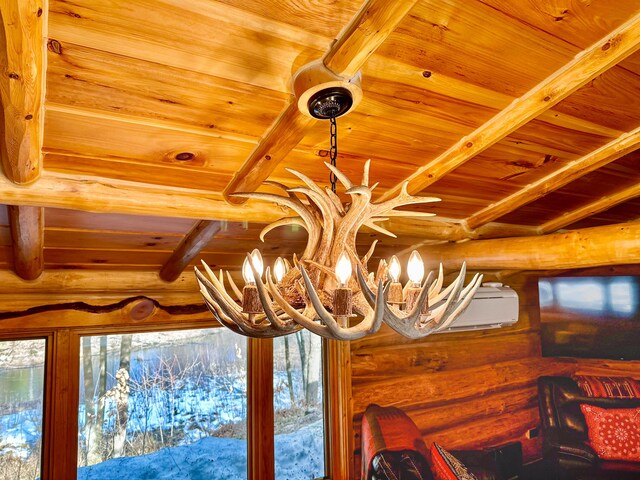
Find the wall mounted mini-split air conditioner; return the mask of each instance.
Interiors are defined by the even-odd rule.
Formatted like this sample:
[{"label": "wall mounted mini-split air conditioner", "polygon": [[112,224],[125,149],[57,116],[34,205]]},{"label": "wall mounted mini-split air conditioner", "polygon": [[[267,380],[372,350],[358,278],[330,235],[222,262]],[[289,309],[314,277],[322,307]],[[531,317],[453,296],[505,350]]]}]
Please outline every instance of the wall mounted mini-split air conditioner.
[{"label": "wall mounted mini-split air conditioner", "polygon": [[474,296],[472,301],[463,314],[458,317],[450,327],[440,332],[441,333],[496,328],[504,326],[508,326],[516,323],[518,319],[519,305],[517,293],[512,289],[499,283],[484,283],[477,291]]}]

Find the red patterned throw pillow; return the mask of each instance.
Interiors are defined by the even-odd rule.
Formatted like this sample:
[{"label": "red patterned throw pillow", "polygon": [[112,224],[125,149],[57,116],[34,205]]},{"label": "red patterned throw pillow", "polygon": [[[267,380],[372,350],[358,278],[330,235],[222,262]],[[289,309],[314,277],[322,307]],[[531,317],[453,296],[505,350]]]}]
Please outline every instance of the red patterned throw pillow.
[{"label": "red patterned throw pillow", "polygon": [[588,375],[577,375],[573,377],[582,392],[585,396],[601,398],[640,398],[640,382],[630,377],[586,376]]},{"label": "red patterned throw pillow", "polygon": [[605,409],[586,404],[579,405],[586,419],[591,446],[601,459],[612,460],[620,460],[640,462],[640,408],[622,409]]},{"label": "red patterned throw pillow", "polygon": [[431,447],[431,469],[435,480],[477,480],[477,477],[468,471],[462,463],[438,444],[434,442]]}]

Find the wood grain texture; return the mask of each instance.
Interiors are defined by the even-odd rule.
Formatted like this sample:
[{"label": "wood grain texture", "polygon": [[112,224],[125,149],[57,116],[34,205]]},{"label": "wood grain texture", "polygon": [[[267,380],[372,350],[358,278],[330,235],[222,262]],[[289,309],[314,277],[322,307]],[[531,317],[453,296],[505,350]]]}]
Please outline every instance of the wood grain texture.
[{"label": "wood grain texture", "polygon": [[33,281],[27,281],[19,277],[12,272],[0,269],[0,293],[7,294],[18,291],[22,294],[32,294],[54,295],[64,293],[88,297],[127,292],[131,295],[139,295],[143,292],[166,292],[198,292],[198,287],[194,276],[190,273],[181,275],[179,279],[171,283],[163,282],[156,272],[118,272],[116,281],[114,281],[109,272],[94,271],[54,270],[46,271],[37,279]]},{"label": "wood grain texture", "polygon": [[221,222],[205,221],[204,220],[197,223],[182,240],[176,249],[160,270],[160,278],[166,281],[171,282],[175,280],[180,276],[187,266],[205,247],[221,229]]},{"label": "wood grain texture", "polygon": [[544,234],[550,233],[590,216],[608,209],[616,205],[640,196],[640,184],[630,186],[620,189],[611,195],[592,202],[590,202],[577,209],[565,212],[554,219],[548,221],[539,227],[539,231]]},{"label": "wood grain texture", "polygon": [[43,429],[45,438],[50,441],[44,443],[45,447],[43,454],[44,471],[48,473],[51,478],[74,478],[77,474],[77,452],[79,387],[80,343],[78,334],[69,329],[60,329],[52,332],[51,339],[52,345],[49,349],[46,368],[46,377],[49,381],[47,391],[48,397],[45,401],[47,415],[44,416]]},{"label": "wood grain texture", "polygon": [[249,441],[248,450],[248,480],[258,480],[275,477],[274,438],[273,382],[273,339],[265,339],[249,338],[248,343],[248,351],[247,406],[248,410],[247,423],[247,432]]},{"label": "wood grain texture", "polygon": [[640,145],[640,128],[636,128],[588,154],[580,158],[570,162],[555,170],[551,173],[511,195],[477,212],[466,219],[466,223],[469,228],[476,228],[488,222],[499,218],[509,212],[515,210],[521,206],[564,186],[580,177],[608,164],[637,149]]},{"label": "wood grain texture", "polygon": [[[640,48],[640,16],[636,16],[589,48],[583,51],[570,62],[533,88],[472,133],[461,139],[439,156],[420,168],[408,178],[410,192],[415,193],[420,191],[487,148],[550,108]],[[384,193],[383,198],[389,198],[400,190],[400,184]]]},{"label": "wood grain texture", "polygon": [[452,245],[424,247],[421,251],[424,257],[436,262],[440,261],[448,268],[459,268],[465,260],[469,268],[478,269],[521,269],[526,270],[580,268],[619,264],[640,263],[640,224],[633,222],[589,228],[535,237],[524,237],[505,239],[479,240]]},{"label": "wood grain texture", "polygon": [[291,69],[298,57],[304,54],[319,58],[328,43],[325,37],[242,10],[239,6],[230,6],[198,0],[164,2],[160,5],[153,1],[139,0],[116,6],[107,0],[72,2],[61,0],[51,0],[50,5],[50,22],[49,35],[63,44],[67,42],[95,49],[206,74],[277,91],[287,92]]},{"label": "wood grain texture", "polygon": [[156,187],[141,183],[93,177],[68,175],[44,171],[39,181],[27,187],[17,188],[5,179],[0,178],[0,202],[7,204],[41,206],[60,208],[73,208],[86,211],[200,219],[226,219],[238,221],[273,221],[287,215],[287,211],[272,207],[270,204],[253,201],[240,207],[228,205],[220,195],[201,190],[189,190],[181,188]]},{"label": "wood grain texture", "polygon": [[348,79],[354,76],[377,49],[381,45],[418,1],[416,0],[367,0],[352,20],[344,29],[324,57],[322,62],[333,72]]},{"label": "wood grain texture", "polygon": [[[513,278],[513,285],[520,298],[520,320],[515,326],[494,330],[433,335],[417,341],[406,340],[386,327],[377,334],[352,343],[351,350],[354,412],[353,431],[355,445],[356,467],[359,462],[360,430],[362,413],[368,404],[375,403],[384,406],[394,405],[407,413],[419,428],[427,445],[435,441],[447,448],[477,449],[501,444],[511,441],[521,441],[526,461],[541,457],[541,444],[525,437],[526,430],[539,425],[536,381],[538,376],[552,372],[566,372],[568,368],[562,365],[553,365],[540,357],[539,318],[537,314],[537,291],[535,278],[521,275]],[[356,479],[360,470],[356,468]]]},{"label": "wood grain texture", "polygon": [[[108,112],[131,121],[135,119],[141,123],[163,123],[171,128],[198,131],[211,135],[234,137],[243,136],[258,138],[274,120],[287,101],[288,94],[197,72],[189,69],[173,67],[56,40],[51,40],[48,49],[47,102],[50,106],[57,105],[92,112]],[[263,109],[257,113],[254,107],[257,102]]]},{"label": "wood grain texture", "polygon": [[235,204],[246,203],[246,199],[231,197],[231,193],[255,191],[271,173],[282,159],[298,144],[303,137],[307,128],[315,122],[315,120],[301,113],[298,109],[297,103],[292,98],[287,106],[256,147],[235,174],[223,192],[227,200]]},{"label": "wood grain texture", "polygon": [[2,142],[0,142],[0,155],[5,176],[17,184],[28,184],[37,179],[40,173],[41,165],[43,85],[45,67],[43,63],[43,28],[47,17],[41,0],[9,0],[4,2],[0,14],[1,27],[0,36],[0,63],[2,70],[0,77],[0,97],[2,105],[0,121],[3,125]]},{"label": "wood grain texture", "polygon": [[40,207],[18,206],[9,206],[8,209],[13,250],[13,261],[14,269],[17,275],[26,280],[35,280],[42,274],[44,267],[44,209]]},{"label": "wood grain texture", "polygon": [[328,454],[329,463],[327,471],[330,478],[353,479],[355,469],[353,461],[353,441],[351,433],[353,410],[351,366],[350,342],[323,339],[323,350],[325,357],[323,364],[323,374],[325,393],[325,404],[326,428],[329,427],[325,433],[326,450]]}]

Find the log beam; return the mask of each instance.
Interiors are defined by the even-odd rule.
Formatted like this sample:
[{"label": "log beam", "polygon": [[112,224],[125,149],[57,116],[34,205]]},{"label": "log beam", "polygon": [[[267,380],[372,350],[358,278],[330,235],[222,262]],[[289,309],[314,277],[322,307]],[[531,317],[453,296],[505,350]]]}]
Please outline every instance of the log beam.
[{"label": "log beam", "polygon": [[175,282],[167,283],[161,280],[157,272],[141,271],[130,271],[90,270],[47,270],[34,281],[27,281],[6,270],[0,270],[0,294],[8,294],[18,292],[22,294],[55,294],[76,295],[88,297],[126,293],[130,296],[138,294],[152,294],[162,292],[170,292],[181,293],[198,292],[198,286],[194,275],[190,272],[183,274]]},{"label": "log beam", "polygon": [[0,204],[25,205],[72,209],[100,213],[115,213],[182,218],[207,219],[226,219],[232,221],[271,222],[290,214],[288,209],[279,207],[267,202],[253,201],[241,206],[230,206],[220,194],[202,190],[150,185],[142,183],[97,177],[91,177],[43,171],[40,180],[26,187],[19,187],[0,175]]},{"label": "log beam", "polygon": [[[398,24],[415,4],[418,0],[368,0],[331,46],[324,57],[323,62],[330,72],[348,83],[357,73],[367,60],[392,32]],[[224,195],[228,201],[238,204],[244,203],[246,199],[231,197],[231,193],[255,191],[277,166],[300,142],[310,127],[316,123],[315,119],[301,112],[298,106],[296,98],[292,97],[288,105],[265,134],[256,147],[225,188]]]},{"label": "log beam", "polygon": [[9,205],[8,210],[9,221],[12,240],[14,269],[17,275],[26,280],[35,280],[42,274],[44,267],[44,211],[43,207],[13,206]]},{"label": "log beam", "polygon": [[346,78],[353,78],[370,57],[395,29],[417,2],[417,0],[369,0],[361,8],[353,19],[345,28],[325,56],[323,62],[331,71]]},{"label": "log beam", "polygon": [[427,246],[421,249],[423,257],[434,263],[441,261],[446,268],[458,269],[463,261],[467,261],[467,267],[474,270],[498,270],[507,269],[530,270],[549,270],[593,267],[597,266],[640,263],[640,223],[625,223],[589,228],[535,237],[527,237],[471,241],[452,245]]},{"label": "log beam", "polygon": [[45,14],[41,0],[8,0],[3,3],[0,12],[1,29],[0,34],[0,98],[2,105],[0,121],[3,125],[3,133],[0,142],[0,156],[5,176],[11,181],[17,184],[28,184],[37,179],[41,168],[43,86],[43,29]]},{"label": "log beam", "polygon": [[[289,209],[266,202],[254,200],[243,205],[229,205],[220,194],[199,190],[145,184],[120,180],[58,173],[44,170],[38,182],[25,187],[19,187],[0,175],[0,204],[35,206],[70,209],[99,213],[114,213],[157,216],[171,218],[186,218],[214,220],[245,221],[259,223],[268,223],[293,214]],[[397,234],[442,240],[460,240],[468,238],[485,238],[499,236],[533,234],[527,227],[502,224],[489,224],[474,232],[467,232],[463,226],[449,220],[433,221],[399,217],[383,223],[383,227]]]},{"label": "log beam", "polygon": [[247,424],[247,432],[250,444],[248,450],[248,479],[257,480],[265,478],[275,478],[274,435],[273,380],[273,338],[248,338],[247,385],[247,407],[248,411]]},{"label": "log beam", "polygon": [[572,211],[566,212],[555,218],[548,221],[539,227],[539,232],[543,234],[550,233],[588,217],[611,208],[616,205],[640,196],[640,184],[635,184],[617,191],[611,195],[598,199]]},{"label": "log beam", "polygon": [[182,273],[189,263],[193,260],[221,229],[221,223],[217,221],[212,221],[202,220],[197,223],[183,239],[160,271],[160,278],[165,281],[172,282],[179,278]]},{"label": "log beam", "polygon": [[[462,138],[442,154],[420,168],[405,180],[408,181],[408,191],[413,194],[421,191],[461,165],[548,110],[589,82],[640,49],[640,14],[637,14],[624,24],[590,47],[576,55],[573,60],[544,80],[467,136]],[[386,200],[398,194],[404,182],[402,182],[385,192],[381,199]]]},{"label": "log beam", "polygon": [[247,199],[236,197],[231,197],[231,193],[255,191],[262,183],[274,170],[280,161],[282,161],[303,138],[308,128],[315,124],[316,120],[301,113],[294,98],[292,96],[287,107],[276,120],[225,188],[224,193],[226,200],[235,204],[243,204]]},{"label": "log beam", "polygon": [[[618,159],[640,147],[640,127],[634,130],[624,134],[592,152],[578,159],[569,162],[560,168],[509,196],[477,212],[466,219],[466,224],[471,230],[479,227],[550,193],[585,175]],[[543,229],[544,233],[551,231],[550,229]]]}]

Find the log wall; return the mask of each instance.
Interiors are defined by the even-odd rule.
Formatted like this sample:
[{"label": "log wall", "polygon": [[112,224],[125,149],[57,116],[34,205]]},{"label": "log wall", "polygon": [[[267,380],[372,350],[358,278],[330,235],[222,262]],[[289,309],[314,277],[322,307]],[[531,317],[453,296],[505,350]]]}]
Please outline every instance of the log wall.
[{"label": "log wall", "polygon": [[[362,415],[368,404],[400,407],[415,421],[428,447],[434,440],[450,449],[483,448],[514,441],[522,442],[525,463],[541,457],[541,436],[529,439],[527,434],[530,429],[539,427],[537,392],[537,377],[544,375],[598,374],[640,376],[640,362],[589,359],[545,358],[541,356],[537,274],[516,274],[502,281],[517,290],[520,300],[520,319],[515,326],[485,331],[437,334],[418,341],[409,341],[384,326],[379,334],[351,343],[354,453],[354,477],[360,479],[360,431]],[[620,274],[616,272],[591,269],[588,274]]]},{"label": "log wall", "polygon": [[447,333],[433,335],[418,341],[409,341],[387,328],[375,335],[352,343],[352,365],[355,449],[355,472],[358,479],[360,470],[360,429],[362,415],[368,404],[391,405],[401,408],[415,421],[428,446],[435,440],[447,448],[473,448],[490,446],[517,440],[522,442],[526,459],[532,459],[539,455],[541,447],[538,439],[530,440],[525,437],[528,430],[539,425],[536,379],[548,371],[547,364],[541,357],[536,282],[519,277],[506,282],[518,292],[521,308],[519,322],[511,327],[473,332]]}]

